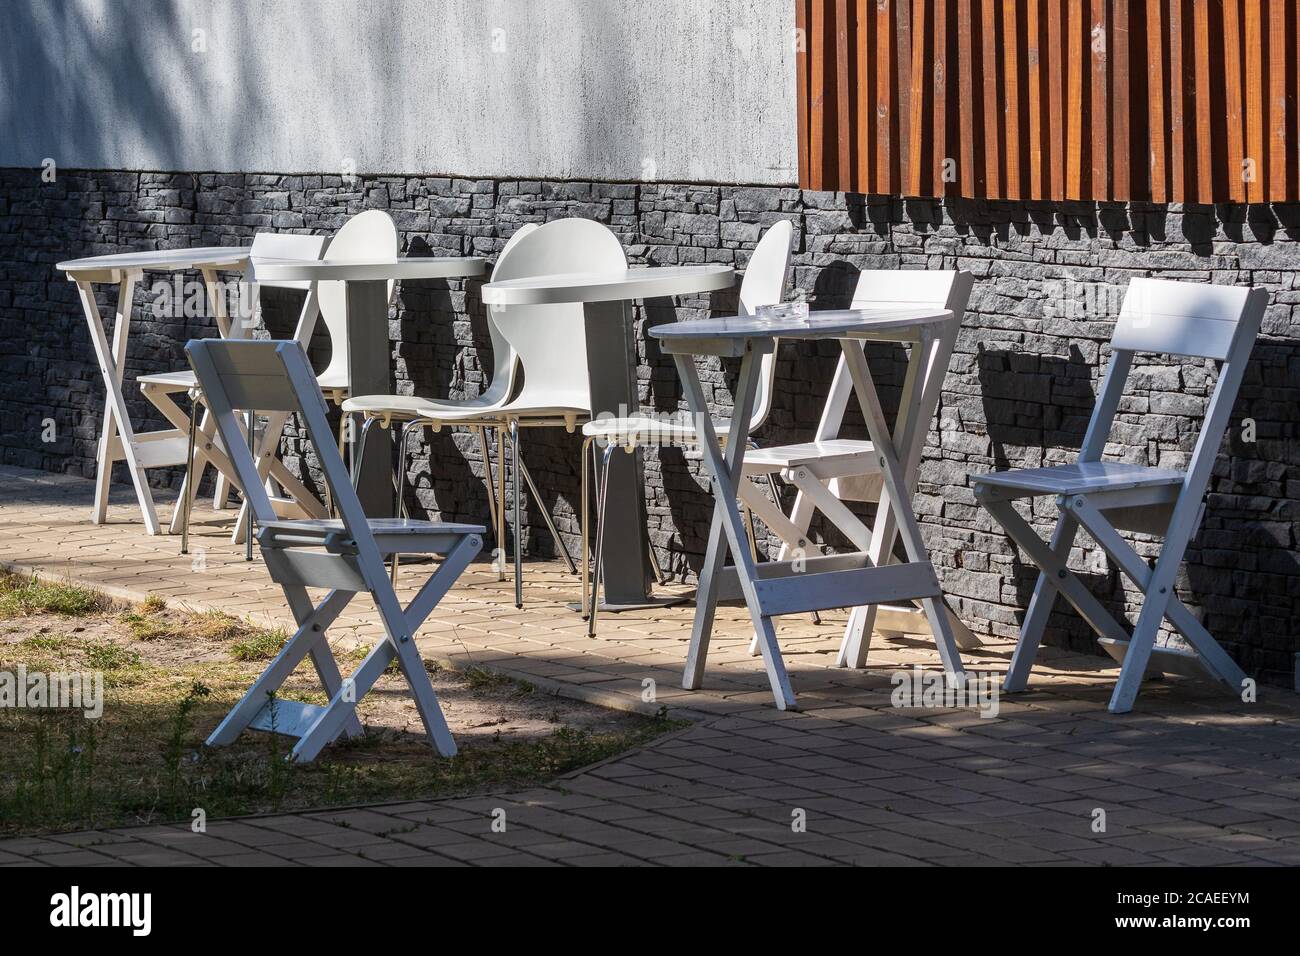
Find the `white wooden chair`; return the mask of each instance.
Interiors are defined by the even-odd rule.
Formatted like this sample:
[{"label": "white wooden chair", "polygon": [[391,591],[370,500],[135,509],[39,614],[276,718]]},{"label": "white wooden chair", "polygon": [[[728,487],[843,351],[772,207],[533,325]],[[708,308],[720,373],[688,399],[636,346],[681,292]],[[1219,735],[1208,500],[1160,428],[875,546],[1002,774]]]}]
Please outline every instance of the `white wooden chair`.
[{"label": "white wooden chair", "polygon": [[[406,679],[431,742],[442,756],[454,756],[456,748],[416,646],[414,634],[482,547],[482,526],[365,517],[329,426],[325,401],[300,342],[191,340],[185,348],[256,519],[261,553],[272,579],[281,585],[299,626],[295,634],[208,739],[210,747],[232,743],[246,727],[298,738],[290,759],[309,761],[340,735],[352,736],[361,732],[356,706],[394,659]],[[279,520],[259,480],[253,458],[243,443],[236,409],[249,414],[301,414],[341,518]],[[342,677],[326,640],[326,630],[359,591],[371,594],[386,633],[349,678]],[[443,560],[409,604],[402,608],[384,567],[384,557],[399,552],[444,555]],[[330,700],[325,706],[271,698],[307,654]],[[320,604],[312,604],[307,588],[328,589]]]},{"label": "white wooden chair", "polygon": [[[581,500],[582,564],[582,608],[588,623],[588,634],[594,637],[601,580],[604,518],[607,497],[604,479],[610,459],[617,448],[633,454],[639,447],[669,444],[676,446],[699,446],[699,436],[693,423],[688,420],[667,422],[644,414],[624,417],[599,417],[583,425]],[[793,227],[789,220],[778,220],[769,227],[756,246],[746,265],[738,297],[738,315],[754,315],[761,307],[779,303],[789,278]],[[762,356],[750,432],[759,429],[770,413],[775,386],[776,350]],[[589,470],[595,479],[597,537],[595,542],[594,579],[588,592],[589,570]],[[656,574],[662,584],[663,577],[652,547],[649,554]],[[714,428],[721,435],[726,435],[727,427],[719,422]],[[752,520],[747,525],[753,546]],[[602,446],[598,462],[595,444]]]},{"label": "white wooden chair", "polygon": [[[1208,482],[1267,302],[1267,292],[1257,289],[1135,278],[1130,282],[1112,339],[1112,356],[1076,464],[1009,471],[974,477],[974,495],[1040,570],[1004,686],[1008,693],[1024,689],[1057,594],[1063,595],[1099,635],[1104,648],[1123,664],[1109,704],[1111,713],[1129,712],[1147,670],[1178,672],[1200,669],[1239,694],[1246,676],[1175,594],[1176,576],[1188,544],[1200,526]],[[1139,351],[1217,360],[1223,362],[1195,446],[1184,470],[1162,464],[1151,466],[1101,460],[1128,376]],[[1131,637],[1066,564],[1076,533],[1081,526],[1145,595]],[[1011,502],[1041,496],[1054,496],[1059,515],[1050,544],[1040,538]],[[1153,568],[1133,550],[1122,530],[1163,536],[1163,546]],[[1191,647],[1154,646],[1161,624],[1166,618]]]},{"label": "white wooden chair", "polygon": [[[172,425],[181,430],[197,431],[194,451],[190,454],[194,469],[187,468],[170,524],[171,533],[187,533],[189,516],[207,465],[225,465],[226,458],[216,439],[210,416],[205,413],[197,425],[191,420],[203,402],[193,371],[183,370],[138,376],[136,380],[143,394]],[[320,259],[328,237],[269,233],[255,234],[250,253],[251,258]],[[300,502],[313,503],[316,497],[275,457],[275,446],[265,441],[258,449],[258,469],[264,480],[272,475],[285,490],[285,497],[277,502],[277,508],[286,514]],[[247,338],[260,320],[260,286],[243,281],[240,288],[239,314],[232,318],[225,316],[225,309],[218,310],[219,333],[225,339]],[[294,337],[306,344],[314,327],[319,306],[315,284],[306,282],[273,283],[275,288],[290,288],[306,292]],[[214,504],[223,508],[228,487],[226,474],[219,468]],[[181,409],[176,400],[184,392],[190,399],[190,413]],[[188,551],[186,540],[182,547],[182,554]],[[308,503],[308,514],[315,510]],[[278,438],[279,428],[272,437]]]},{"label": "white wooden chair", "polygon": [[[772,491],[771,500],[750,481],[740,483],[741,498],[781,542],[777,561],[789,560],[794,554],[820,554],[822,549],[810,541],[808,531],[814,514],[819,510],[877,564],[891,564],[898,528],[883,483],[879,459],[870,440],[839,437],[853,386],[846,358],[841,354],[813,441],[747,450],[742,473],[752,479],[766,476]],[[938,405],[944,378],[973,285],[973,276],[968,272],[933,270],[862,270],[858,279],[850,309],[886,309],[930,307],[952,311],[954,319],[939,338],[910,346],[929,350],[920,361],[910,361],[894,430],[894,443],[900,450],[907,488],[914,489],[926,435]],[[873,605],[853,608],[837,655],[837,666],[863,668],[873,629],[889,632],[923,631],[929,628],[919,607],[880,607]],[[870,530],[850,512],[844,501],[876,502],[877,517]],[[946,609],[959,647],[970,648],[980,643],[955,614]],[[788,514],[781,508],[775,478],[797,489],[794,504]],[[750,653],[758,655],[757,641],[753,641]]]}]

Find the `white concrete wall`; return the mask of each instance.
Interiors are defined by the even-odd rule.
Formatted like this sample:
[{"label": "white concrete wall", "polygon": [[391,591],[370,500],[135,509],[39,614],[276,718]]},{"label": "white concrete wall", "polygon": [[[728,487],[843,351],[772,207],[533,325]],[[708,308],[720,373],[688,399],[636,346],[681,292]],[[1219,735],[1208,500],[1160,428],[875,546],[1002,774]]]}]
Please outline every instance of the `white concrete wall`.
[{"label": "white concrete wall", "polygon": [[[792,0],[5,0],[0,11],[0,166],[36,166],[47,156],[63,167],[197,171],[335,172],[351,160],[357,172],[625,180],[648,179],[780,184],[796,180]],[[195,52],[195,30],[206,30],[206,52]]]}]

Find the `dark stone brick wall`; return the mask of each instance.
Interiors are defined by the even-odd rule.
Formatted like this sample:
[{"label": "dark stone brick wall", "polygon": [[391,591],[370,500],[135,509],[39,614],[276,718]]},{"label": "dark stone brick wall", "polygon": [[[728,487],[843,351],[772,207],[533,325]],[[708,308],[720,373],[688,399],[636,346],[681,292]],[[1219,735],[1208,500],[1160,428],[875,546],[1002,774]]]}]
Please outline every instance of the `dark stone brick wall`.
[{"label": "dark stone brick wall", "polygon": [[[1290,684],[1300,618],[1300,477],[1300,347],[1300,208],[1292,207],[1167,207],[912,201],[758,187],[481,180],[390,176],[343,181],[338,176],[61,172],[56,183],[41,183],[38,170],[0,170],[0,460],[8,464],[91,475],[103,391],[74,289],[52,267],[60,259],[154,246],[236,243],[263,229],[329,232],[362,208],[386,208],[398,222],[404,254],[494,254],[520,223],[577,215],[605,222],[621,237],[633,262],[652,263],[744,262],[764,226],[780,216],[794,220],[797,237],[795,292],[823,308],[847,305],[858,268],[964,268],[979,277],[923,464],[916,507],[948,593],[975,631],[1013,635],[1032,588],[1032,573],[971,497],[969,473],[1068,460],[1081,440],[1108,348],[1112,318],[1128,278],[1140,274],[1264,286],[1273,297],[1213,480],[1205,524],[1194,541],[1179,590],[1248,670],[1269,682]],[[492,369],[478,283],[407,283],[390,320],[400,390],[461,397],[479,392]],[[1205,363],[1142,362],[1112,437],[1111,455],[1142,463],[1177,461],[1190,450],[1212,377]],[[698,563],[710,512],[696,460],[670,448],[645,458],[653,538],[667,567],[684,574]],[[487,507],[478,445],[469,437],[445,432],[427,437],[413,464],[412,503],[450,518],[483,520]],[[781,384],[763,440],[804,437],[816,418],[836,358],[832,347],[786,346],[780,357]],[[572,551],[577,549],[577,436],[548,430],[527,433],[524,455]],[[185,338],[212,333],[208,319],[157,321],[148,314],[133,327],[127,376],[181,365]],[[640,335],[642,403],[674,410],[682,398],[671,363]],[[1136,596],[1081,538],[1071,560],[1112,607],[1133,611]],[[734,292],[677,303],[653,302],[638,310],[638,326],[733,309]],[[1061,602],[1048,639],[1093,648],[1087,629]],[[296,309],[286,296],[268,296],[268,322],[274,334],[287,334]],[[878,350],[872,359],[881,382],[898,386],[902,354]],[[704,375],[717,406],[726,408],[734,367]],[[528,544],[536,555],[555,553],[536,514],[528,522]],[[160,423],[136,389],[127,394],[137,421]],[[287,460],[301,469],[310,459],[291,434]],[[1034,521],[1046,531],[1053,508],[1041,501]],[[57,440],[42,443],[42,422],[56,421]],[[178,476],[156,470],[153,482],[174,487]],[[1154,556],[1157,543],[1139,538],[1139,549]],[[316,359],[323,362],[329,345],[318,340]],[[148,280],[136,303],[150,301]]]}]

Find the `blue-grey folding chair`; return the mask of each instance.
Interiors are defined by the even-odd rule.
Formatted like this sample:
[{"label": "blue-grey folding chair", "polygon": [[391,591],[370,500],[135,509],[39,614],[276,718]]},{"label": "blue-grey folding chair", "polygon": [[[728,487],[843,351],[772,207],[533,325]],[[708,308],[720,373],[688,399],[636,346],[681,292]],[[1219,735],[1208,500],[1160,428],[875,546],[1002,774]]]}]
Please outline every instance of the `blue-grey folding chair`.
[{"label": "blue-grey folding chair", "polygon": [[[405,676],[430,739],[440,754],[453,757],[456,747],[415,644],[416,631],[482,547],[484,527],[396,518],[366,518],[329,427],[325,402],[302,345],[295,341],[191,340],[185,348],[254,515],[262,557],[273,580],[281,585],[299,626],[293,637],[207,740],[209,746],[229,744],[247,727],[299,738],[289,757],[308,762],[337,737],[358,735],[362,729],[355,712],[358,703],[394,659]],[[265,491],[236,419],[236,410],[250,415],[300,412],[341,518],[337,519],[279,519]],[[357,592],[369,592],[378,610],[386,634],[349,678],[342,677],[326,640],[327,629]],[[399,553],[444,554],[443,560],[407,607],[401,607],[384,565],[384,558]],[[271,697],[308,654],[330,700],[324,707]],[[313,606],[307,588],[330,589],[322,601]]]},{"label": "blue-grey folding chair", "polygon": [[[1207,485],[1268,299],[1262,289],[1136,278],[1129,285],[1112,340],[1112,357],[1076,464],[1004,472],[974,477],[974,495],[1040,570],[1004,687],[1005,692],[1023,691],[1056,595],[1061,593],[1099,635],[1104,648],[1123,664],[1108,707],[1112,713],[1129,712],[1148,668],[1178,672],[1195,666],[1239,693],[1246,676],[1175,594],[1175,579],[1187,547],[1202,522]],[[1218,360],[1223,363],[1186,471],[1101,460],[1134,358],[1140,351]],[[1144,601],[1131,637],[1065,564],[1079,527],[1085,530],[1144,594]],[[1054,495],[1059,514],[1050,545],[1041,539],[1011,503],[1017,499]],[[1125,530],[1163,536],[1162,550],[1152,569],[1119,533]],[[1188,642],[1190,649],[1154,647],[1161,624],[1165,618]]]}]

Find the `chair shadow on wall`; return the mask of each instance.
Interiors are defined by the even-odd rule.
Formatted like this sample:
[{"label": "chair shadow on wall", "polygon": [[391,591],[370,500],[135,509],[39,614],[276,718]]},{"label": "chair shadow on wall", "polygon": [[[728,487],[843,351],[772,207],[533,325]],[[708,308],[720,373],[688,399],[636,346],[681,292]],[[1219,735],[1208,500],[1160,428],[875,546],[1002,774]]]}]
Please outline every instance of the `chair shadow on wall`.
[{"label": "chair shadow on wall", "polygon": [[[1257,577],[1261,571],[1287,579],[1280,593],[1292,593],[1300,576],[1300,560],[1274,514],[1251,509],[1250,480],[1261,465],[1285,461],[1288,426],[1294,441],[1295,422],[1279,416],[1270,424],[1258,422],[1261,435],[1267,429],[1279,447],[1270,447],[1270,441],[1243,442],[1240,425],[1255,409],[1268,408],[1268,390],[1258,379],[1259,366],[1289,368],[1300,362],[1300,345],[1274,340],[1257,344],[1233,413],[1227,438],[1215,463],[1203,524],[1189,546],[1178,582],[1178,592],[1216,638],[1225,644],[1248,673],[1272,679],[1273,684],[1290,680],[1293,655],[1300,650],[1288,608],[1280,609],[1275,618],[1252,613],[1271,588]],[[1073,345],[1068,360],[981,347],[976,358],[994,471],[1035,465],[1009,459],[1007,446],[1067,450],[1062,462],[1074,461],[1094,404],[1091,367]],[[1102,657],[1095,634],[1064,599],[1057,599],[1045,636],[1045,643],[1098,656],[1098,668],[1113,666],[1109,657]],[[1131,599],[1136,591],[1109,560],[1103,572],[1078,572],[1078,576],[1108,611],[1131,629],[1133,614],[1125,615],[1127,582]],[[1008,539],[1016,592],[1016,617],[1022,622],[1038,576],[1038,567],[1023,559]],[[1035,377],[1064,389],[1068,404],[1061,404],[1061,393],[1025,396],[1025,373],[1015,371],[1025,361],[1038,363]],[[1031,429],[1015,422],[1027,401],[1039,405],[1042,425]],[[1074,543],[1101,552],[1086,532],[1081,530]],[[1247,569],[1233,566],[1247,554],[1254,558]],[[1290,646],[1271,653],[1260,649],[1288,641]],[[1038,527],[1044,539],[1050,534],[1050,524]],[[1156,537],[1138,536],[1141,540],[1160,541]]]}]

